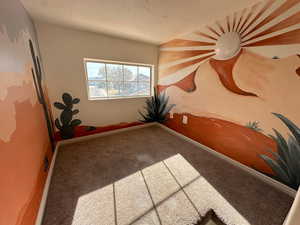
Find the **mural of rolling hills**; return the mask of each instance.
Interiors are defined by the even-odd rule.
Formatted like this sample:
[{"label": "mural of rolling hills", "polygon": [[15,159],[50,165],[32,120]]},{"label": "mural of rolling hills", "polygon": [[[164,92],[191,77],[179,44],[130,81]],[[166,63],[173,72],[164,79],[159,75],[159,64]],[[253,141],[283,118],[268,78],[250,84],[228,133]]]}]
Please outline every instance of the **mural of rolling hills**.
[{"label": "mural of rolling hills", "polygon": [[[299,72],[300,64],[300,0],[266,0],[258,3],[251,7],[229,15],[225,18],[191,33],[160,45],[159,74],[158,89],[165,92],[176,106],[172,111],[173,116],[165,125],[246,165],[266,173],[272,172],[266,163],[258,156],[265,153],[269,150],[276,151],[276,146],[268,135],[273,133],[272,128],[277,128],[286,138],[288,131],[271,113],[275,112],[285,115],[300,126],[299,110],[300,82]],[[261,131],[250,129],[245,125],[258,120]],[[182,124],[182,115],[188,116],[188,124]]]}]

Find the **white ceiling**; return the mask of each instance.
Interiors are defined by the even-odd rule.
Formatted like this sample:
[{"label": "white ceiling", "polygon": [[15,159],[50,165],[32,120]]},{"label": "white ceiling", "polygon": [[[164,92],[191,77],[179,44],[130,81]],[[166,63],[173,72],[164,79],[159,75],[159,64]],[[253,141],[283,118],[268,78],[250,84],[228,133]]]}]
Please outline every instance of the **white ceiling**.
[{"label": "white ceiling", "polygon": [[25,7],[34,19],[47,22],[95,32],[104,33],[116,36],[158,44],[167,41],[180,35],[188,33],[225,16],[235,11],[237,11],[254,4],[260,0],[21,0]]}]

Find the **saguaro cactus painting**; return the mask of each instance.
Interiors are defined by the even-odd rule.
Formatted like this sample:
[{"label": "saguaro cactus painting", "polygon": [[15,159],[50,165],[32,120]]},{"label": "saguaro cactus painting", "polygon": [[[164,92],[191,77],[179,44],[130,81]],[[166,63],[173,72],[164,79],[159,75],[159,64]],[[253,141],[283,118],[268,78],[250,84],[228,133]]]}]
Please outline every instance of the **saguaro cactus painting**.
[{"label": "saguaro cactus painting", "polygon": [[47,126],[48,132],[52,147],[53,152],[54,150],[54,134],[53,125],[52,121],[51,114],[48,107],[49,107],[44,93],[44,89],[42,81],[42,71],[39,58],[35,53],[33,45],[32,40],[29,40],[29,45],[33,62],[34,64],[34,69],[32,68],[31,70],[38,99],[39,103],[42,105]]}]

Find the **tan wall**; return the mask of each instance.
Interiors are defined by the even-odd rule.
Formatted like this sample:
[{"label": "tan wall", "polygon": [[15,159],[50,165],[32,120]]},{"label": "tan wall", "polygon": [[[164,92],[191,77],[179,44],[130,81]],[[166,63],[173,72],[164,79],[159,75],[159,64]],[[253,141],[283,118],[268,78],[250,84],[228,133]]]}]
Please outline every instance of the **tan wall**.
[{"label": "tan wall", "polygon": [[[131,122],[139,120],[138,112],[143,106],[145,98],[130,99],[100,100],[89,101],[87,94],[83,58],[91,58],[130,62],[150,64],[155,65],[155,78],[157,73],[156,72],[158,57],[158,46],[139,42],[122,39],[109,36],[71,29],[39,22],[36,25],[46,77],[51,102],[60,101],[63,92],[69,92],[74,96],[80,98],[81,102],[77,105],[80,111],[79,116],[84,125],[89,125],[100,126],[120,123],[121,122]],[[54,116],[57,117],[58,110],[54,109]]]}]

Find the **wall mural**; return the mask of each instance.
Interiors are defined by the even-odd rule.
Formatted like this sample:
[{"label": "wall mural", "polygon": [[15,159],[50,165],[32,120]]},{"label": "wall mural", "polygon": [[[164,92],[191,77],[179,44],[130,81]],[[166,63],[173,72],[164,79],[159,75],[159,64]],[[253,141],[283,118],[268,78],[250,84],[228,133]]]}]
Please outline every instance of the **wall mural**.
[{"label": "wall mural", "polygon": [[0,107],[1,116],[0,139],[0,184],[1,188],[0,197],[0,224],[7,225],[34,224],[43,190],[44,184],[47,174],[47,166],[50,162],[52,155],[52,147],[49,139],[52,135],[51,128],[47,129],[46,117],[51,124],[51,116],[44,117],[49,113],[47,94],[45,87],[42,82],[40,67],[35,67],[35,63],[38,58],[38,49],[33,26],[30,19],[19,1],[15,0],[1,2],[0,15]]},{"label": "wall mural", "polygon": [[[299,126],[300,122],[299,112],[300,80],[300,0],[268,0],[259,2],[252,7],[234,13],[221,20],[194,32],[162,44],[160,48],[158,89],[165,92],[170,98],[170,102],[176,104],[166,125],[173,129],[186,135],[240,162],[264,173],[274,174],[269,165],[258,155],[263,154],[273,157],[269,150],[276,151],[276,143],[267,135],[275,133],[271,129],[275,128],[287,138],[288,130],[280,120],[270,113],[274,112],[279,113],[287,117]],[[184,115],[188,117],[188,123],[183,125],[182,120]]]}]

